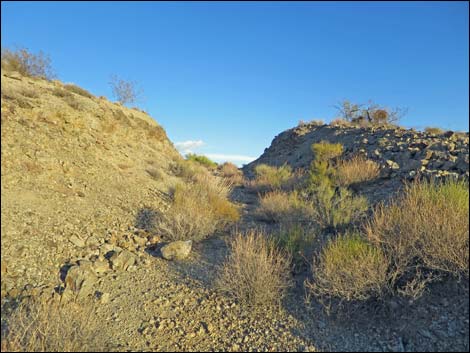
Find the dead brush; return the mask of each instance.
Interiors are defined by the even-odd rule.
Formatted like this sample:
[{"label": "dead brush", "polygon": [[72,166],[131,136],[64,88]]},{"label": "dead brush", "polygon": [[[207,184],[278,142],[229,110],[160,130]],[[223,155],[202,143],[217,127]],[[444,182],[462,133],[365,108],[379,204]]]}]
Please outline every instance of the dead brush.
[{"label": "dead brush", "polygon": [[363,182],[375,179],[379,176],[380,167],[375,161],[369,160],[362,156],[355,156],[348,160],[343,160],[339,162],[335,168],[334,179],[335,183],[340,186],[348,186],[352,184]]},{"label": "dead brush", "polygon": [[63,303],[57,300],[46,300],[42,298],[25,299],[9,314],[2,312],[2,329],[1,352],[11,351],[66,352],[103,350],[102,342],[98,343],[100,338],[98,328],[93,320],[94,304],[90,302],[85,305],[72,302]]},{"label": "dead brush", "polygon": [[226,162],[221,165],[218,167],[220,175],[224,178],[227,179],[234,185],[242,184],[244,179],[242,171],[234,164],[229,162]]},{"label": "dead brush", "polygon": [[217,230],[222,230],[232,223],[237,222],[240,216],[238,207],[231,203],[228,199],[231,189],[231,185],[224,180],[213,176],[207,173],[194,176],[194,181],[185,184],[181,183],[176,185],[173,191],[173,200],[168,209],[160,218],[157,224],[159,231],[167,238],[171,240],[187,240],[191,239],[197,241],[203,240],[211,235]]},{"label": "dead brush", "polygon": [[257,218],[269,222],[286,222],[305,221],[312,218],[314,210],[312,204],[304,200],[299,193],[295,191],[290,193],[277,190],[276,191],[272,191],[260,196],[260,204],[256,212]]},{"label": "dead brush", "polygon": [[226,294],[243,304],[255,309],[259,308],[279,305],[287,290],[291,285],[290,271],[291,263],[290,255],[285,251],[279,248],[261,231],[252,230],[245,234],[237,232],[229,242],[230,253],[220,270],[220,275],[216,282],[216,286],[221,292]]}]

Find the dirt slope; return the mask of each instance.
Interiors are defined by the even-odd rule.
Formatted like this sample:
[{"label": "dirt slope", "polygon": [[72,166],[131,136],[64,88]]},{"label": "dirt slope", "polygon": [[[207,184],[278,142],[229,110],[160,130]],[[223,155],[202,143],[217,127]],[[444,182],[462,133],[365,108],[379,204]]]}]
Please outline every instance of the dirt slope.
[{"label": "dirt slope", "polygon": [[172,161],[181,158],[161,127],[144,112],[112,103],[103,98],[87,97],[73,92],[57,81],[53,82],[2,72],[1,125],[2,140],[1,173],[2,292],[22,288],[26,285],[35,286],[57,282],[57,269],[72,257],[80,256],[82,242],[101,241],[105,236],[135,223],[136,216],[144,206],[160,208],[163,202],[158,191],[165,191],[174,179],[169,170]]}]

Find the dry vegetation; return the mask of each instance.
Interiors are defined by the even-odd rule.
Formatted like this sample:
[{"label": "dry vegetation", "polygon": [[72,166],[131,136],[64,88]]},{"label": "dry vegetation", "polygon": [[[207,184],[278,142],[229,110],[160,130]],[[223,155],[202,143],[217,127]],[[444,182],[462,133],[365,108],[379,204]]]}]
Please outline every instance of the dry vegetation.
[{"label": "dry vegetation", "polygon": [[263,192],[271,190],[280,189],[288,186],[293,176],[292,168],[290,166],[286,165],[279,167],[270,166],[265,164],[260,164],[255,167],[255,180],[249,185],[254,189],[260,192]]},{"label": "dry vegetation", "polygon": [[469,250],[469,195],[468,182],[449,180],[443,183],[433,182],[419,182],[407,186],[403,195],[390,205],[377,207],[373,219],[366,225],[366,231],[369,239],[384,249],[393,266],[392,278],[397,279],[406,275],[418,273],[423,268],[434,271],[452,274],[458,276],[463,275],[468,276]]},{"label": "dry vegetation", "polygon": [[428,134],[433,135],[440,135],[444,133],[444,130],[440,129],[442,128],[434,127],[426,127],[424,131]]},{"label": "dry vegetation", "polygon": [[245,234],[239,233],[234,235],[230,242],[230,253],[221,270],[220,278],[218,279],[217,286],[221,291],[233,297],[243,304],[256,308],[266,306],[279,305],[281,300],[285,294],[290,285],[290,257],[288,253],[278,248],[273,241],[269,240],[266,234],[253,230]]},{"label": "dry vegetation", "polygon": [[302,198],[298,192],[286,192],[278,190],[275,190],[260,196],[260,205],[256,212],[257,217],[265,221],[272,222],[291,222],[306,221],[312,218],[313,212],[313,206]]},{"label": "dry vegetation", "polygon": [[56,352],[96,351],[105,348],[99,342],[99,332],[95,322],[92,318],[94,305],[90,302],[78,304],[74,302],[62,303],[56,300],[46,300],[39,298],[37,299],[26,299],[6,317],[5,327],[2,327],[1,351]]},{"label": "dry vegetation", "polygon": [[233,185],[237,185],[242,184],[244,179],[243,177],[243,173],[235,164],[228,162],[226,162],[221,165],[220,164],[218,169],[220,174],[223,178],[224,178],[228,179]]},{"label": "dry vegetation", "polygon": [[379,166],[375,161],[368,160],[361,156],[356,156],[348,160],[344,160],[339,162],[335,170],[335,174],[334,178],[337,185],[342,186],[348,186],[352,184],[372,180],[378,177],[380,170]]},{"label": "dry vegetation", "polygon": [[25,76],[37,77],[47,79],[52,79],[54,76],[50,58],[41,51],[39,53],[35,54],[24,48],[20,48],[16,50],[13,50],[2,48],[1,57],[1,64],[2,70],[11,71],[15,71]]},{"label": "dry vegetation", "polygon": [[68,84],[64,85],[64,87],[66,90],[82,96],[88,98],[92,98],[94,97],[91,93],[84,89],[76,85],[72,84]]},{"label": "dry vegetation", "polygon": [[158,230],[169,240],[186,240],[191,239],[197,241],[202,240],[213,234],[217,230],[223,230],[228,225],[239,220],[239,209],[227,199],[231,189],[231,185],[227,181],[213,176],[207,173],[202,173],[193,175],[194,181],[184,184],[182,183],[175,186],[173,193],[172,203],[167,211],[160,216],[157,225]]}]

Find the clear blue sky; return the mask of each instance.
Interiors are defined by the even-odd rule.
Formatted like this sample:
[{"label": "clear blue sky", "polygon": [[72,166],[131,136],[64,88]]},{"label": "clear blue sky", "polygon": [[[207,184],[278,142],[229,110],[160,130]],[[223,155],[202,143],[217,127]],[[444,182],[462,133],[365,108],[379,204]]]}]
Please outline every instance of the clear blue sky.
[{"label": "clear blue sky", "polygon": [[327,122],[335,117],[334,104],[344,98],[360,103],[371,99],[383,105],[409,107],[409,113],[401,122],[404,126],[421,128],[431,126],[468,131],[469,103],[469,30],[467,2],[371,3],[220,2],[162,3],[140,2],[71,2],[2,2],[1,35],[2,47],[25,46],[33,51],[42,50],[49,54],[60,80],[78,84],[95,94],[112,97],[108,84],[111,73],[139,82],[146,95],[140,105],[162,124],[173,142],[203,141],[203,145],[193,151],[200,153],[258,157],[278,133],[297,124],[299,120],[322,119]]}]

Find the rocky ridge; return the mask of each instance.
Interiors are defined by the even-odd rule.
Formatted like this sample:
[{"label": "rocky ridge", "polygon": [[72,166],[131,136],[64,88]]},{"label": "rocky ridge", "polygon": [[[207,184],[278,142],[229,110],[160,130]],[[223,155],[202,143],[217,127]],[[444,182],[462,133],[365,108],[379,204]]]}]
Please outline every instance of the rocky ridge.
[{"label": "rocky ridge", "polygon": [[355,127],[309,124],[305,124],[285,131],[275,137],[270,145],[258,159],[245,166],[244,170],[248,175],[252,175],[254,166],[263,163],[270,165],[279,166],[287,163],[295,169],[300,168],[304,169],[309,167],[314,156],[310,146],[323,140],[332,143],[341,143],[344,147],[344,157],[347,158],[353,155],[362,155],[380,164],[382,171],[380,175],[384,178],[396,178],[413,179],[419,175],[440,177],[444,176],[469,177],[469,134],[449,131],[440,135],[426,133],[399,127]]}]

